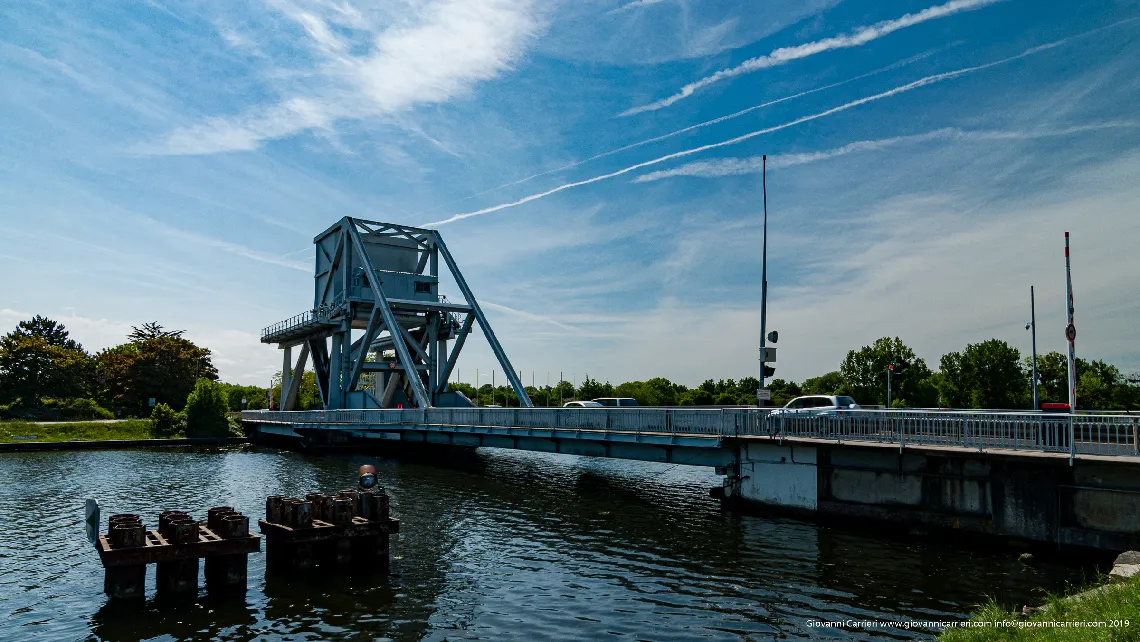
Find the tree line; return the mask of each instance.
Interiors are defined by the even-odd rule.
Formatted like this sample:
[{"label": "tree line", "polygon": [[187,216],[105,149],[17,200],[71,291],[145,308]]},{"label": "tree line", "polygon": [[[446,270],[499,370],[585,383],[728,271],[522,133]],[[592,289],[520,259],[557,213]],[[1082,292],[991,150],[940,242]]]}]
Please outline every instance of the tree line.
[{"label": "tree line", "polygon": [[[1007,342],[995,339],[973,344],[941,356],[937,372],[898,337],[885,337],[847,353],[836,370],[798,382],[778,378],[770,380],[765,387],[772,392],[770,405],[782,406],[795,397],[814,394],[851,396],[862,405],[887,406],[888,366],[893,365],[891,407],[1029,410],[1032,406],[1032,360]],[[536,406],[557,406],[567,401],[612,397],[632,397],[642,406],[755,405],[759,380],[754,377],[720,380],[707,380],[692,389],[661,377],[612,385],[587,377],[579,387],[564,381],[555,386],[526,387],[526,391]],[[1125,374],[1106,361],[1077,359],[1077,397],[1079,409],[1114,410],[1140,410],[1140,373]],[[1038,403],[1068,401],[1068,371],[1066,355],[1056,351],[1038,355]],[[453,383],[449,386],[482,405],[519,406],[512,387],[485,384],[477,390],[471,384]]]},{"label": "tree line", "polygon": [[39,315],[20,323],[0,340],[0,418],[47,419],[106,419],[118,417],[155,417],[156,425],[170,433],[183,431],[192,436],[223,435],[231,429],[226,414],[242,409],[241,398],[247,398],[247,407],[266,407],[266,388],[219,383],[211,351],[184,338],[181,330],[167,330],[155,321],[133,327],[123,343],[91,354],[75,341],[63,324]]},{"label": "tree line", "polygon": [[[280,397],[279,373],[272,389],[219,382],[211,351],[152,321],[133,328],[122,344],[89,355],[61,323],[37,315],[0,338],[0,418],[80,419],[152,416],[170,431],[224,432],[224,424],[215,418],[244,409],[263,409]],[[772,406],[806,394],[844,394],[864,405],[887,405],[887,366],[892,365],[892,407],[1027,409],[1032,406],[1031,360],[1005,341],[990,339],[941,356],[937,372],[897,337],[885,337],[847,353],[836,370],[798,382],[778,378],[768,381]],[[660,377],[614,385],[587,376],[579,386],[565,380],[554,386],[528,386],[524,389],[536,406],[559,406],[567,401],[611,397],[632,397],[644,406],[756,405],[757,377],[705,381],[693,388]],[[1077,359],[1077,408],[1107,410],[1140,410],[1140,374],[1125,374],[1105,361]],[[1067,360],[1060,352],[1038,355],[1039,402],[1067,402]],[[519,406],[518,398],[511,387],[454,383],[449,386],[481,405]],[[322,407],[314,373],[304,372],[297,401],[299,410]]]}]

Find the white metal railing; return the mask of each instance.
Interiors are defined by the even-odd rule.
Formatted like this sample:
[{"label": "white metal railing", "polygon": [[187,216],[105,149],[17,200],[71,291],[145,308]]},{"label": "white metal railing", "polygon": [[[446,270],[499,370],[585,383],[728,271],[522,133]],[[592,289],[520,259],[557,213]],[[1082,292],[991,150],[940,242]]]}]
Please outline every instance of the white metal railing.
[{"label": "white metal railing", "polygon": [[244,411],[243,420],[260,423],[420,426],[477,428],[520,428],[623,432],[726,437],[766,436],[776,438],[809,438],[839,441],[870,441],[905,445],[912,444],[1083,454],[1140,455],[1140,415],[1112,414],[1053,414],[1026,412],[907,410],[839,410],[822,414],[774,413],[770,409],[742,408],[722,409],[640,408],[442,408],[375,410],[294,411]]}]

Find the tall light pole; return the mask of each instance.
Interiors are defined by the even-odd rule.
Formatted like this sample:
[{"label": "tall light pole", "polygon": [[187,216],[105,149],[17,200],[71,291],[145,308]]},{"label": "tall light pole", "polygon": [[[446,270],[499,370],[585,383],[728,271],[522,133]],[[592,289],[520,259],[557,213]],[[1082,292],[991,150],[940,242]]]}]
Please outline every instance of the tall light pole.
[{"label": "tall light pole", "polygon": [[1035,336],[1035,309],[1034,288],[1031,284],[1031,322],[1027,325],[1027,329],[1031,330],[1032,360],[1032,408],[1035,410],[1039,409],[1038,388],[1037,354]]},{"label": "tall light pole", "polygon": [[762,252],[762,289],[761,312],[760,355],[760,387],[757,394],[758,398],[758,404],[761,408],[766,405],[765,400],[760,397],[760,390],[764,390],[766,359],[766,293],[767,289],[766,274],[767,221],[766,188],[766,153],[762,157],[762,183],[763,205],[763,229]]},{"label": "tall light pole", "polygon": [[1074,324],[1074,307],[1072,290],[1069,239],[1069,232],[1065,232],[1065,251],[1067,298],[1068,323],[1066,327],[1066,337],[1068,341],[1068,399],[1070,412],[1074,412],[1076,408],[1076,367],[1075,344],[1076,332]]}]

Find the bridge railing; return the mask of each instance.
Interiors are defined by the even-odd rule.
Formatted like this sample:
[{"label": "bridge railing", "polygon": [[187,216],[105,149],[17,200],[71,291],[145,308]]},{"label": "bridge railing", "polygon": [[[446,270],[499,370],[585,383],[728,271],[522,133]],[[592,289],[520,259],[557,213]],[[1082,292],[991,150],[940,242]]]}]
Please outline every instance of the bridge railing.
[{"label": "bridge railing", "polygon": [[853,440],[908,444],[954,446],[984,449],[1006,449],[1081,454],[1140,455],[1140,428],[1137,415],[1109,414],[1059,414],[1003,412],[866,410],[844,410],[815,416],[792,413],[779,413],[765,417],[755,434],[792,437],[807,437],[831,440]]},{"label": "bridge railing", "polygon": [[317,307],[276,323],[263,329],[261,334],[263,341],[280,334],[293,332],[300,329],[306,329],[320,324],[329,323],[332,318],[343,304],[322,304]]},{"label": "bridge railing", "polygon": [[1140,455],[1140,415],[1108,414],[1052,414],[1024,412],[909,410],[840,410],[822,414],[774,413],[769,409],[639,408],[451,408],[313,411],[245,411],[242,418],[256,422],[349,426],[424,426],[478,428],[524,428],[726,437],[766,436],[775,438],[797,437],[839,441],[868,441],[886,443],[945,446],[1081,454]]}]

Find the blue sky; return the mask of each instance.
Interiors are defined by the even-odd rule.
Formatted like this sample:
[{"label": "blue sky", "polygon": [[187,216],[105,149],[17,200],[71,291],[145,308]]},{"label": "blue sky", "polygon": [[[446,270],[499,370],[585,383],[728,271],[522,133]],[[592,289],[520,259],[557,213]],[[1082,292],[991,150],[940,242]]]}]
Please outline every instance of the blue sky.
[{"label": "blue sky", "polygon": [[[91,351],[121,342],[132,324],[154,319],[213,349],[225,380],[263,384],[280,365],[278,352],[257,342],[259,329],[311,306],[312,237],[343,215],[440,229],[523,379],[590,376],[615,382],[661,375],[692,386],[706,378],[756,376],[759,328],[761,201],[759,156],[769,155],[769,327],[781,331],[777,375],[798,380],[834,369],[848,349],[897,334],[935,367],[941,353],[996,336],[1028,352],[1029,285],[1036,285],[1040,351],[1065,349],[1063,233],[1072,232],[1078,354],[1140,371],[1140,2],[767,0],[748,3],[693,0],[532,1],[528,0],[316,0],[61,2],[8,2],[0,6],[0,267],[0,322],[6,328],[35,313],[57,317]],[[497,366],[484,342],[471,342],[458,368],[464,382]]]}]

